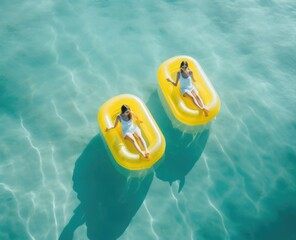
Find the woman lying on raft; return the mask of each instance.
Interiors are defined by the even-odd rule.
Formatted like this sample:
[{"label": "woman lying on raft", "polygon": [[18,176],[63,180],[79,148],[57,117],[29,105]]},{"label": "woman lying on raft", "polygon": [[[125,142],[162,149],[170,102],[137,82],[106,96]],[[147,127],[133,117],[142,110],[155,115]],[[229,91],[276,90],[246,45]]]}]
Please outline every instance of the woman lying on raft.
[{"label": "woman lying on raft", "polygon": [[198,91],[192,83],[191,81],[195,81],[193,74],[193,72],[189,69],[187,61],[182,61],[180,66],[180,70],[179,72],[178,70],[176,82],[167,77],[167,81],[171,82],[174,86],[178,86],[177,85],[180,80],[180,89],[183,96],[191,98],[194,104],[203,111],[206,117],[208,116],[208,110],[205,106],[203,101],[198,92]]},{"label": "woman lying on raft", "polygon": [[[142,136],[140,128],[136,125],[134,124],[133,119],[135,118],[137,122],[142,123],[134,112],[133,113],[127,105],[122,105],[121,109],[121,113],[117,116],[113,127],[107,128],[106,127],[106,131],[110,131],[109,130],[117,127],[118,122],[121,122],[122,128],[122,133],[124,138],[130,140],[133,144],[137,151],[145,158],[149,159],[150,155],[147,149],[147,146],[145,141],[143,137]],[[142,150],[138,143],[138,139],[141,144],[144,150]]]}]

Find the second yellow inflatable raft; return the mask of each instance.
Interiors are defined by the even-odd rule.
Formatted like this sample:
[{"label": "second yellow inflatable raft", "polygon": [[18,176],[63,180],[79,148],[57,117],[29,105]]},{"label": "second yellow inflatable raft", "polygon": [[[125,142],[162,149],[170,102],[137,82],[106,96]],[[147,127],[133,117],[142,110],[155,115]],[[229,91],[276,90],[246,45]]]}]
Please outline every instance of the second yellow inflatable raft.
[{"label": "second yellow inflatable raft", "polygon": [[[119,95],[110,99],[101,106],[98,115],[98,121],[102,135],[116,162],[122,167],[129,170],[143,170],[151,167],[162,158],[165,148],[165,140],[163,135],[154,119],[145,104],[136,96],[128,94],[122,94],[124,95]],[[135,113],[142,122],[143,123],[136,123],[141,130],[142,135],[146,142],[150,155],[149,159],[144,158],[137,152],[135,148],[129,140],[124,139],[122,135],[121,124],[119,123],[117,127],[106,132],[106,128],[113,126],[116,118],[120,113],[120,109],[123,104],[128,105],[131,110]]]},{"label": "second yellow inflatable raft", "polygon": [[[171,111],[176,119],[180,122],[186,125],[191,126],[203,125],[208,123],[217,115],[220,109],[220,99],[214,88],[201,67],[197,61],[191,57],[187,56],[177,56],[167,60],[160,65],[158,72],[158,82],[163,96]],[[192,100],[187,97],[182,96],[180,89],[179,82],[178,86],[175,86],[171,83],[167,81],[167,78],[171,78],[174,82],[176,80],[177,72],[180,71],[180,65],[182,61],[188,61],[189,69],[192,70],[196,82],[193,82],[205,104],[205,105],[209,111],[207,118],[193,103]]]}]

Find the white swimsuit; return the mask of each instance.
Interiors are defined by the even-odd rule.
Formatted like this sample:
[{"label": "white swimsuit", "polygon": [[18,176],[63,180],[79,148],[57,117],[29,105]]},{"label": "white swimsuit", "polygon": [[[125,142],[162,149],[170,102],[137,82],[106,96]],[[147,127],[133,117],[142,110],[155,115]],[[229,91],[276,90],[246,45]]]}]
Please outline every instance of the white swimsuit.
[{"label": "white swimsuit", "polygon": [[197,91],[195,87],[194,86],[191,81],[191,77],[190,75],[186,78],[184,78],[180,70],[179,75],[180,85],[180,89],[182,93],[183,96],[186,92],[190,92],[191,94],[192,90],[193,90]]},{"label": "white swimsuit", "polygon": [[127,121],[122,118],[121,115],[119,115],[122,127],[122,133],[124,137],[129,133],[131,134],[135,133],[135,132],[138,128],[133,122],[132,117],[131,119]]}]

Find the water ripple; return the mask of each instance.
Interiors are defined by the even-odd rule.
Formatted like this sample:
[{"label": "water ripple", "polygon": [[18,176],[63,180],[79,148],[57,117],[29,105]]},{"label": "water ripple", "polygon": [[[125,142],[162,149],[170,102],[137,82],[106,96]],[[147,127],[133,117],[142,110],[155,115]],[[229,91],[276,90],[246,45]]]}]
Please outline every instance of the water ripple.
[{"label": "water ripple", "polygon": [[[193,233],[192,228],[190,228],[187,220],[186,215],[180,208],[180,202],[176,196],[175,195],[171,187],[170,189],[171,195],[175,202],[175,204],[179,213],[179,214],[182,218],[185,226],[186,226],[187,230],[186,232],[190,232],[191,239],[193,240],[194,232]],[[182,194],[181,192],[180,195]]]},{"label": "water ripple", "polygon": [[29,142],[30,145],[35,152],[36,150],[37,156],[38,154],[39,164],[39,168],[42,178],[42,183],[44,187],[45,185],[45,178],[43,170],[43,164],[41,153],[38,147],[36,147],[33,143],[31,138],[31,134],[25,127],[23,123],[23,120],[21,116],[21,126],[25,133],[26,137]]},{"label": "water ripple", "polygon": [[206,195],[207,197],[208,202],[211,207],[217,212],[221,220],[222,225],[225,233],[225,239],[229,239],[229,234],[227,230],[225,225],[223,216],[222,214],[218,209],[211,201],[208,195]]},{"label": "water ripple", "polygon": [[[8,192],[12,195],[16,205],[15,210],[17,214],[18,218],[23,224],[26,230],[26,233],[29,235],[30,239],[31,239],[35,240],[35,238],[32,233],[31,233],[29,224],[30,218],[25,219],[22,215],[20,209],[19,203],[20,203],[19,199],[18,199],[16,194],[17,190],[13,188],[12,188],[7,185],[3,183],[0,183],[0,185],[4,190]],[[31,194],[31,193],[32,192],[28,193]]]},{"label": "water ripple", "polygon": [[73,105],[74,105],[75,109],[85,122],[85,123],[89,124],[89,122],[86,116],[83,112],[83,111],[80,110],[77,105],[76,102],[72,101]]},{"label": "water ripple", "polygon": [[52,99],[51,101],[52,105],[53,105],[56,116],[66,124],[68,128],[71,128],[70,125],[67,120],[60,115],[57,109],[57,107],[54,101]]},{"label": "water ripple", "polygon": [[55,239],[58,239],[59,234],[57,228],[58,230],[58,224],[56,212],[57,210],[56,206],[56,202],[55,193],[51,191],[50,192],[52,199],[52,212],[54,220],[55,234]]},{"label": "water ripple", "polygon": [[147,205],[146,200],[145,200],[143,204],[148,214],[150,222],[150,227],[151,231],[155,238],[155,239],[159,240],[160,239],[156,232],[155,231],[153,226],[154,220],[154,219],[149,210]]}]

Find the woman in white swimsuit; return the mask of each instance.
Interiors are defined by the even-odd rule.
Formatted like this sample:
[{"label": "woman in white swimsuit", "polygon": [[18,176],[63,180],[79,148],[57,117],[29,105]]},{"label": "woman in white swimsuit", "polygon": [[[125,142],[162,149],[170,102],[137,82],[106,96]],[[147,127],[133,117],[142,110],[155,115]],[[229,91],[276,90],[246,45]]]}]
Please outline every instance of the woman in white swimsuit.
[{"label": "woman in white swimsuit", "polygon": [[[146,143],[144,139],[141,134],[141,131],[138,126],[134,124],[133,119],[135,118],[137,122],[142,123],[134,112],[133,113],[127,105],[122,105],[121,109],[121,113],[117,116],[113,127],[107,128],[106,127],[106,131],[107,131],[116,127],[119,121],[121,123],[122,127],[122,133],[124,138],[130,140],[141,155],[146,158],[149,158],[149,152],[148,152]],[[139,140],[144,149],[144,152],[141,148],[138,143],[138,139]]]},{"label": "woman in white swimsuit", "polygon": [[191,81],[195,81],[193,74],[193,72],[188,68],[188,64],[186,61],[182,61],[180,65],[180,70],[179,72],[178,70],[176,82],[167,77],[167,81],[171,82],[174,86],[177,86],[179,81],[180,81],[180,89],[183,96],[191,98],[194,104],[203,111],[206,117],[208,116],[208,110],[205,106],[201,97],[200,97],[198,92],[194,85],[193,85]]}]

